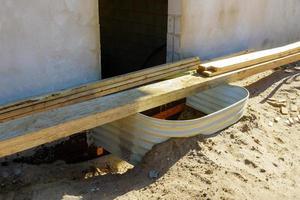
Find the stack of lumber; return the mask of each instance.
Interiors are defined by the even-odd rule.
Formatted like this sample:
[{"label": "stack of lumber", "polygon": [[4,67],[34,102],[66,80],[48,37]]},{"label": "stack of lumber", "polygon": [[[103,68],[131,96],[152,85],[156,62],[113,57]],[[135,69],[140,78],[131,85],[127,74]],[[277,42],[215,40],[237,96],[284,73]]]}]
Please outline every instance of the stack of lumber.
[{"label": "stack of lumber", "polygon": [[94,99],[85,102],[59,108],[54,110],[37,113],[21,118],[5,122],[0,124],[0,158],[9,155],[43,144],[67,137],[82,131],[88,130],[129,116],[141,112],[181,99],[194,94],[202,90],[226,83],[232,82],[243,79],[247,77],[291,63],[295,62],[300,60],[300,55],[296,54],[284,59],[278,59],[264,63],[244,68],[212,77],[203,77],[195,73],[182,76],[168,80],[150,84]]},{"label": "stack of lumber", "polygon": [[191,70],[196,70],[200,64],[200,59],[196,57],[169,64],[162,65],[146,69],[100,81],[78,87],[39,97],[29,99],[0,107],[0,123],[15,119],[36,113],[50,110],[82,102],[125,90],[150,83]]},{"label": "stack of lumber", "polygon": [[300,54],[300,41],[295,43],[284,46],[272,49],[265,50],[256,52],[247,53],[240,55],[233,55],[232,57],[221,59],[203,64],[199,67],[198,72],[206,76],[214,76],[240,69],[247,67],[265,63],[272,61],[275,61],[279,59],[289,59],[289,56],[298,55]]}]

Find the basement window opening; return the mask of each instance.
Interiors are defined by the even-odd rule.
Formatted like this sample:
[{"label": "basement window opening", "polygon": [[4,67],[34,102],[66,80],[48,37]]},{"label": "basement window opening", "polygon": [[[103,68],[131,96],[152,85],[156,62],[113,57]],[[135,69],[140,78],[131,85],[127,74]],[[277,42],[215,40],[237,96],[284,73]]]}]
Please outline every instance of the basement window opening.
[{"label": "basement window opening", "polygon": [[168,12],[168,0],[153,1],[145,0],[99,0],[99,12],[100,32],[101,54],[102,76],[103,79],[136,71],[150,67],[166,63],[166,56]]}]

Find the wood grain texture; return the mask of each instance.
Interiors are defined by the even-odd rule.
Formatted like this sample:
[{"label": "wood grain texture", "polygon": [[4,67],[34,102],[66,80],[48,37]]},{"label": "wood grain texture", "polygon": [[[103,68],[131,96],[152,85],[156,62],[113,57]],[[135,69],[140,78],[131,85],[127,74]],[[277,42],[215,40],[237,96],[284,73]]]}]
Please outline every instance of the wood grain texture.
[{"label": "wood grain texture", "polygon": [[132,89],[103,97],[45,112],[35,114],[22,118],[6,122],[0,124],[0,157],[10,155],[18,152],[63,138],[85,130],[91,129],[104,124],[115,121],[146,110],[177,100],[181,99],[205,89],[213,87],[220,84],[236,81],[264,71],[276,68],[280,66],[300,60],[300,55],[289,56],[288,59],[278,59],[268,62],[230,72],[214,77],[204,77],[200,76],[196,73]]},{"label": "wood grain texture", "polygon": [[198,70],[200,72],[211,70],[211,71],[215,69],[214,68],[210,66],[212,65],[210,63],[216,62],[217,61],[224,60],[235,57],[247,54],[254,52],[254,50],[252,50],[254,49],[246,50],[234,53],[233,54],[227,55],[220,57],[209,60],[207,60],[201,65],[200,66]]},{"label": "wood grain texture", "polygon": [[241,69],[241,68],[250,66],[280,58],[294,54],[300,52],[300,42],[296,42],[296,43],[291,44],[277,48],[260,51],[250,53],[238,56],[235,56],[207,63],[201,65],[200,68],[201,71],[224,72],[232,71],[237,69]]},{"label": "wood grain texture", "polygon": [[[283,62],[290,63],[292,63],[289,61],[293,61],[296,57],[296,59],[299,58],[300,54],[300,53],[295,53],[297,54],[293,54],[289,56],[281,57],[281,58],[266,62],[260,63],[260,65],[264,65],[264,64],[268,65],[268,63],[273,62],[279,61],[279,60]],[[205,76],[210,77],[217,76],[228,72],[220,71],[213,72],[208,70],[206,71],[200,71],[198,72]]]},{"label": "wood grain texture", "polygon": [[70,105],[99,97],[128,89],[159,80],[181,73],[198,68],[200,63],[199,58],[192,58],[181,61],[174,63],[151,68],[109,79],[89,84],[76,88],[74,88],[57,93],[52,94],[28,100],[0,108],[0,123],[22,117],[39,112],[55,109],[63,106]]}]

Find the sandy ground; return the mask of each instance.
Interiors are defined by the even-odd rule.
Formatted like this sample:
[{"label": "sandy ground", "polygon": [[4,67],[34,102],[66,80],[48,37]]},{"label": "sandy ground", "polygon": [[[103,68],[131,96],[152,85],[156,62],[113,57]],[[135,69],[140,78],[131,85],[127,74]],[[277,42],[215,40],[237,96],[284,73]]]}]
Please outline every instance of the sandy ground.
[{"label": "sandy ground", "polygon": [[[133,168],[128,164],[112,156],[106,156],[99,159],[78,164],[68,165],[63,162],[57,162],[53,164],[35,166],[25,164],[7,163],[0,167],[0,200],[25,199],[125,199],[296,199],[300,197],[300,121],[297,117],[300,109],[300,71],[294,70],[285,71],[281,70],[272,73],[268,72],[247,79],[236,84],[245,86],[249,89],[251,96],[245,115],[240,122],[208,138],[200,136],[184,139],[173,139],[163,144],[156,146],[146,157],[143,163]],[[149,178],[149,171],[158,173],[158,178]]]}]

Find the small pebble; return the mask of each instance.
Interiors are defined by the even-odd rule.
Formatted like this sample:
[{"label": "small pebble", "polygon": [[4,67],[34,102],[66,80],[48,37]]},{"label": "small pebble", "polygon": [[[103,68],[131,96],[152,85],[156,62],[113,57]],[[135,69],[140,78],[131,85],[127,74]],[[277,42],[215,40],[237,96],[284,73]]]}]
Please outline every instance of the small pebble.
[{"label": "small pebble", "polygon": [[291,105],[291,111],[293,112],[297,112],[298,108],[297,105]]},{"label": "small pebble", "polygon": [[289,113],[287,108],[285,107],[281,107],[281,113],[284,115],[288,115],[288,113]]},{"label": "small pebble", "polygon": [[149,175],[148,173],[149,178],[153,179],[157,179],[159,176],[159,172],[155,170],[153,170],[149,171]]},{"label": "small pebble", "polygon": [[280,103],[286,103],[288,101],[285,99],[277,99],[277,102]]},{"label": "small pebble", "polygon": [[268,98],[267,101],[270,102],[275,102],[282,103],[286,103],[287,100],[283,98],[278,99],[272,98]]},{"label": "small pebble", "polygon": [[271,122],[270,121],[268,125],[271,127],[273,127],[273,123]]},{"label": "small pebble", "polygon": [[282,107],[287,105],[285,103],[281,103],[274,101],[267,101],[267,103],[269,103],[271,105],[275,107]]},{"label": "small pebble", "polygon": [[91,192],[99,191],[101,189],[97,188],[93,188],[92,187]]},{"label": "small pebble", "polygon": [[22,170],[18,168],[16,168],[14,169],[14,173],[16,176],[20,176],[22,174]]},{"label": "small pebble", "polygon": [[289,93],[288,96],[290,100],[294,100],[297,99],[297,96],[293,94]]},{"label": "small pebble", "polygon": [[277,123],[282,119],[279,117],[277,117],[273,120]]},{"label": "small pebble", "polygon": [[285,69],[287,70],[283,70],[287,73],[293,73],[295,71],[291,69]]},{"label": "small pebble", "polygon": [[265,173],[267,171],[264,169],[260,169],[261,174],[262,173]]}]

